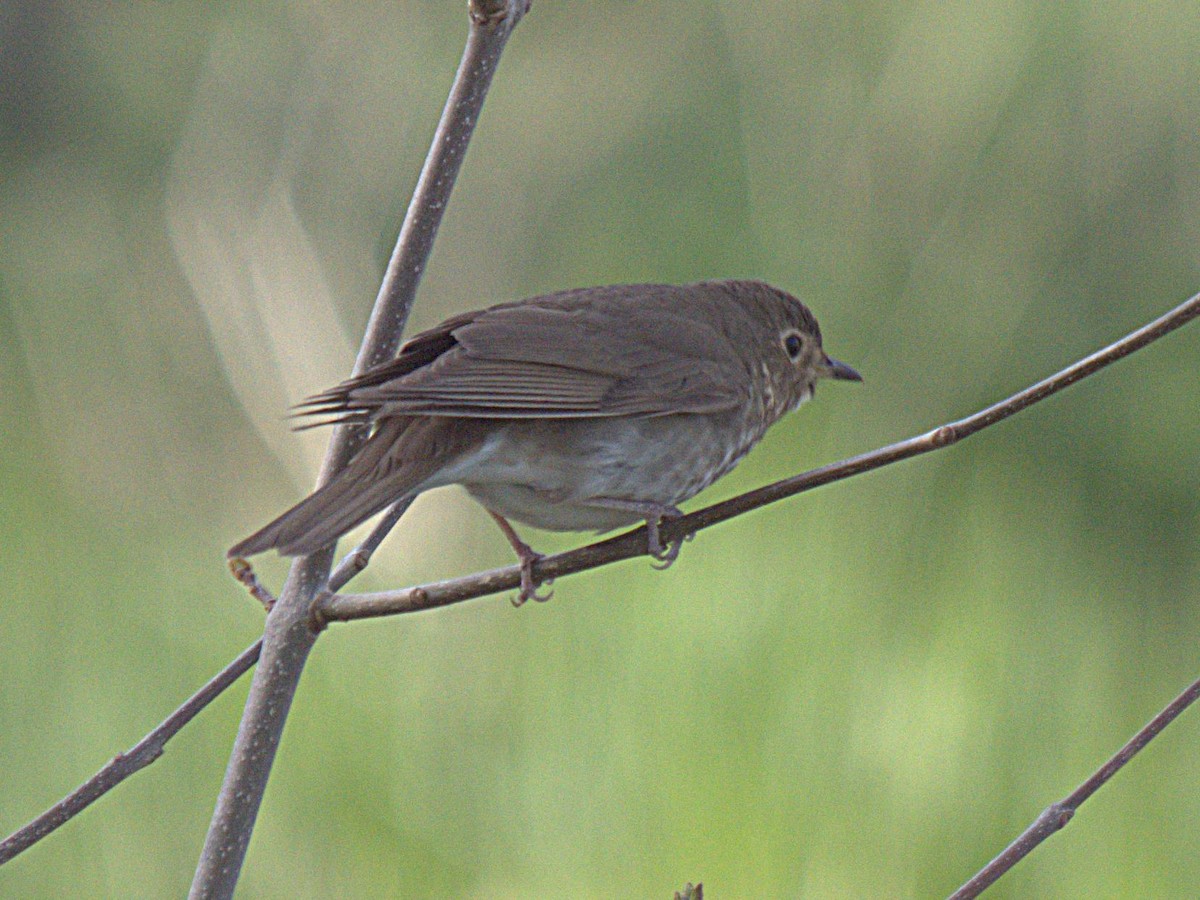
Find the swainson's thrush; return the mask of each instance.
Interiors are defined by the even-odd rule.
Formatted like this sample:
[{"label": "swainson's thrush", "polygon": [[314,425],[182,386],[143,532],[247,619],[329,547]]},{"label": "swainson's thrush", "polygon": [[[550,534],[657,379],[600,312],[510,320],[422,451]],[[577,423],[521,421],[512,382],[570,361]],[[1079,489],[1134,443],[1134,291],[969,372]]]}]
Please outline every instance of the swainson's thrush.
[{"label": "swainson's thrush", "polygon": [[459,483],[496,518],[523,563],[520,601],[537,596],[531,565],[539,556],[518,538],[506,518],[555,531],[608,530],[645,520],[651,554],[669,565],[680,546],[662,547],[658,529],[661,519],[681,515],[677,507],[732,469],[777,419],[811,397],[819,378],[861,381],[857,371],[825,354],[816,318],[797,298],[757,281],[712,281],[686,285],[634,284],[570,290],[458,315],[408,341],[395,359],[306,401],[304,414],[331,417],[328,421],[370,423],[374,432],[346,467],[321,488],[229,551],[230,558],[276,549],[286,556],[312,553],[394,503],[439,486]]}]

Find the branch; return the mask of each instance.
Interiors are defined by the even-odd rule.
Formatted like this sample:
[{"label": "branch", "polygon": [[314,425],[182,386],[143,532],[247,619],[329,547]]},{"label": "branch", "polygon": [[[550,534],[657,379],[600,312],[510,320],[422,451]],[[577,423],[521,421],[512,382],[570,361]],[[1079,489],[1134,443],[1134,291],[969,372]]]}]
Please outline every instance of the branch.
[{"label": "branch", "polygon": [[366,538],[352,551],[346,555],[330,575],[326,589],[335,592],[351,580],[366,568],[373,554],[411,505],[415,498],[409,497],[401,500],[390,507]]},{"label": "branch", "polygon": [[1196,680],[1146,725],[1122,748],[1072,793],[1064,799],[1047,807],[1031,825],[998,856],[950,896],[949,900],[969,900],[978,896],[1047,838],[1067,825],[1081,805],[1185,710],[1200,697],[1200,680]]},{"label": "branch", "polygon": [[[922,436],[789,478],[714,505],[662,526],[664,535],[691,533],[779,499],[943,446],[995,422],[1145,346],[1200,315],[1199,294],[1166,315],[1099,352],[1003,402]],[[158,756],[163,744],[248,669],[257,658],[262,641],[250,647],[130,751],[118,757],[72,794],[0,844],[0,864],[23,851]],[[317,612],[326,619],[340,621],[421,611],[519,587],[519,567],[513,566],[399,591],[359,595],[322,595]],[[1175,717],[1200,691],[1199,682],[1161,714],[1079,791],[1046,812],[1017,842],[960,890],[965,890],[1020,847],[1028,846],[1008,866],[1029,852],[1045,835],[1030,843],[1033,831],[1054,810],[1073,802],[1072,811]],[[541,577],[556,577],[645,554],[646,542],[641,529],[542,560],[536,567]],[[404,510],[395,506],[376,526],[364,543],[349,554],[329,579],[334,590],[358,572]],[[935,437],[941,433],[951,434],[950,439]]]},{"label": "branch", "polygon": [[[119,755],[68,797],[0,843],[1,865],[69,820],[112,788],[162,755],[165,743],[263,656],[250,695],[192,888],[192,896],[232,896],[283,727],[303,666],[325,619],[342,621],[430,609],[518,587],[521,570],[514,566],[399,591],[357,595],[318,594],[321,583],[338,587],[358,571],[400,514],[395,508],[372,535],[365,555],[348,557],[329,580],[332,547],[294,563],[276,608],[268,618],[265,638],[252,645],[128,752]],[[471,30],[455,81],[373,310],[353,371],[355,375],[390,358],[395,352],[485,96],[506,41],[529,6],[529,0],[469,0]],[[664,540],[682,537],[786,497],[947,446],[1016,413],[1158,339],[1200,315],[1199,294],[1155,322],[1032,387],[975,414],[913,438],[769,485],[661,525]],[[1047,809],[1020,838],[952,897],[974,897],[1053,832],[1064,826],[1075,810],[1200,694],[1198,680],[1072,795]],[[645,554],[645,529],[544,559],[535,565],[537,578],[545,580]],[[333,432],[320,479],[322,483],[345,465],[366,435],[362,427],[341,427]]]},{"label": "branch", "polygon": [[[313,599],[329,577],[333,546],[294,562],[279,598],[267,617],[261,664],[257,668],[191,890],[191,897],[232,898],[294,693],[306,661],[319,632],[309,614]],[[357,374],[394,356],[441,220],[502,51],[511,32],[529,7],[529,0],[469,0],[470,27],[464,53],[364,335],[353,373]],[[331,437],[319,483],[324,483],[346,465],[365,437],[365,427],[337,427]]]},{"label": "branch", "polygon": [[167,742],[257,662],[262,644],[260,639],[249,647],[126,753],[117,755],[91,778],[62,800],[0,843],[0,866],[10,860],[57,829],[127,778],[154,762],[162,755]]},{"label": "branch", "polygon": [[[125,780],[161,757],[167,742],[255,664],[259,658],[263,641],[259,639],[230,663],[128,751],[115,757],[92,777],[48,810],[0,842],[0,865],[6,863],[56,830]],[[336,590],[365,568],[375,550],[411,504],[409,499],[393,506],[361,544],[345,557],[329,578],[329,588]],[[231,567],[235,576],[269,612],[276,601],[248,565]]]},{"label": "branch", "polygon": [[[1112,344],[1028,388],[974,414],[915,437],[768,485],[675,519],[665,520],[660,527],[663,542],[676,540],[755,509],[802,492],[948,446],[1017,413],[1155,341],[1200,316],[1200,293],[1170,312]],[[340,595],[324,591],[317,599],[313,612],[322,621],[341,621],[414,612],[448,605],[519,587],[520,566],[511,566],[467,576],[388,592]],[[648,551],[645,527],[619,536],[539,560],[534,565],[534,580],[543,581],[643,555]]]}]

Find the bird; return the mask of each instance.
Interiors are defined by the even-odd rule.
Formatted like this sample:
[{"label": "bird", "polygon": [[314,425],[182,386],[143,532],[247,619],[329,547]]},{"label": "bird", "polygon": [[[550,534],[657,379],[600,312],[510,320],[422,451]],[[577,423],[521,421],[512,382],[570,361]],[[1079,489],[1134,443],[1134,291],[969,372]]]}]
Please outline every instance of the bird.
[{"label": "bird", "polygon": [[862,381],[858,371],[826,354],[816,317],[801,300],[760,280],[719,280],[682,284],[624,284],[566,290],[459,314],[409,339],[394,358],[301,403],[295,415],[307,417],[305,427],[345,424],[370,426],[370,435],[344,468],[306,498],[227,551],[232,560],[274,549],[286,557],[315,553],[382,510],[437,487],[459,484],[494,517],[521,563],[520,593],[513,603],[548,599],[533,576],[533,564],[542,557],[520,538],[509,520],[551,531],[605,531],[645,522],[649,554],[666,568],[679,554],[681,539],[662,545],[660,523],[682,515],[679,506],[734,468],[777,420],[813,397],[818,380]]}]

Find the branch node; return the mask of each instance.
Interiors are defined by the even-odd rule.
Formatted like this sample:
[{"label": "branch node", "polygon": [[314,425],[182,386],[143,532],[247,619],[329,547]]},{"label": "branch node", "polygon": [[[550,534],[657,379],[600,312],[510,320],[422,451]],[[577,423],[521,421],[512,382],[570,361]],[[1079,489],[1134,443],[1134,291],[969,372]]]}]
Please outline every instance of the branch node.
[{"label": "branch node", "polygon": [[1074,807],[1060,801],[1052,804],[1046,809],[1045,816],[1053,821],[1057,829],[1062,829],[1070,822],[1076,811]]},{"label": "branch node", "polygon": [[930,441],[934,447],[938,449],[949,446],[957,442],[959,436],[953,425],[942,425],[930,433]]},{"label": "branch node", "polygon": [[329,622],[324,610],[324,604],[332,595],[327,589],[323,589],[314,597],[309,609],[307,623],[308,630],[315,636],[327,629]]},{"label": "branch node", "polygon": [[532,4],[532,0],[517,0],[513,3],[508,0],[469,0],[468,9],[470,19],[475,25],[485,27],[494,27],[508,19],[510,15],[514,17],[514,25],[524,14],[528,12]]}]

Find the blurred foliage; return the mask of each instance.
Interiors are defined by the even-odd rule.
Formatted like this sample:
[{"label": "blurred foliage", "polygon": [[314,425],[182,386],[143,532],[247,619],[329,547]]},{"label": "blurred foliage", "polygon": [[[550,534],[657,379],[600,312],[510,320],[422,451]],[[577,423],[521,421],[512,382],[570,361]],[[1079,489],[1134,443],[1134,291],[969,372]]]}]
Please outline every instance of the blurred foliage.
[{"label": "blurred foliage", "polygon": [[[1195,674],[1200,532],[1200,333],[1193,327],[954,449],[824,489],[701,534],[666,574],[639,561],[559,582],[554,602],[514,611],[502,597],[402,619],[332,629],[304,678],[245,870],[240,896],[659,897],[701,878],[711,897],[921,897],[945,895],[1107,756]],[[9,591],[0,609],[0,830],[23,823],[133,742],[260,632],[262,613],[223,572],[222,549],[301,495],[324,440],[288,434],[284,406],[344,375],[457,61],[466,25],[461,3],[13,3],[0,14],[0,566]],[[425,281],[413,328],[464,309],[559,288],[614,281],[759,276],[806,297],[820,316],[829,350],[865,372],[863,387],[829,386],[705,498],[716,498],[934,426],[1021,388],[1157,315],[1200,287],[1200,19],[1194,3],[537,2],[509,47]],[[243,683],[191,725],[157,764],[0,872],[2,896],[180,896],[188,885],[246,691]],[[1200,883],[1197,717],[1191,712],[1090,803],[1076,820],[991,892],[997,897],[1179,897]],[[422,500],[363,581],[378,588],[507,562],[507,549],[487,518],[453,489]],[[533,535],[543,548],[570,547],[572,536]],[[283,563],[260,566],[278,584]]]}]

